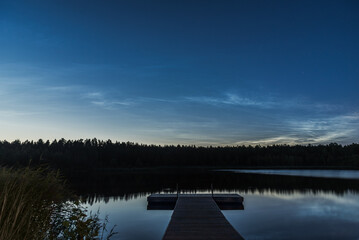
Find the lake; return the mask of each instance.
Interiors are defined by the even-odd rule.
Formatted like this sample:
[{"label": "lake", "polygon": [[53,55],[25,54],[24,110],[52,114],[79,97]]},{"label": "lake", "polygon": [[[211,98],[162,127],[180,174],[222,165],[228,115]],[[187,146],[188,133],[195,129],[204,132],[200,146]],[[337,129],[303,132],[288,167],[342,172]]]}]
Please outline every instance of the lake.
[{"label": "lake", "polygon": [[[175,193],[177,184],[181,193],[210,193],[212,184],[215,193],[237,193],[244,197],[244,210],[222,210],[223,214],[238,232],[246,239],[359,239],[359,179],[347,177],[356,175],[358,171],[330,170],[320,170],[321,176],[309,177],[308,170],[293,170],[295,173],[288,170],[281,170],[280,174],[266,170],[252,172],[235,170],[227,171],[218,171],[198,169],[164,169],[158,170],[97,173],[73,176],[70,180],[75,190],[85,201],[90,210],[94,212],[100,209],[102,219],[107,215],[110,221],[108,228],[116,224],[116,231],[120,232],[112,239],[161,239],[170,220],[172,210],[147,210],[147,196],[153,193]],[[302,171],[304,176],[297,176]],[[342,179],[337,176],[347,176]]]}]

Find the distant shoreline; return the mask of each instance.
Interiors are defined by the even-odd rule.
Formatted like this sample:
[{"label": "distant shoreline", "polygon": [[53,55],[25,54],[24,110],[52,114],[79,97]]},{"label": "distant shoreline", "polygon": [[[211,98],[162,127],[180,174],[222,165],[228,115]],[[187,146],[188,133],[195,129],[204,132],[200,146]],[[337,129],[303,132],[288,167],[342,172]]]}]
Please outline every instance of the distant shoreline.
[{"label": "distant shoreline", "polygon": [[182,146],[167,146],[145,145],[128,142],[115,142],[92,139],[69,140],[62,139],[52,142],[40,140],[36,142],[24,142],[16,141],[12,142],[0,141],[0,165],[12,167],[37,166],[47,166],[52,169],[58,169],[62,171],[115,171],[132,171],[136,169],[162,169],[166,168],[181,169],[268,169],[359,169],[359,144],[353,144],[344,146],[334,143],[326,145],[291,146],[285,145],[262,146],[210,147]]},{"label": "distant shoreline", "polygon": [[355,167],[345,166],[314,166],[310,167],[304,166],[299,166],[295,167],[291,166],[271,166],[247,167],[249,166],[244,167],[240,167],[236,166],[230,167],[226,166],[224,167],[218,166],[220,167],[214,167],[192,166],[175,167],[169,166],[162,166],[157,167],[153,167],[133,168],[104,168],[88,170],[89,169],[78,170],[74,170],[70,172],[84,172],[82,173],[91,172],[104,172],[102,173],[111,172],[139,172],[146,171],[152,172],[152,171],[175,170],[204,170],[202,171],[215,170],[245,170],[358,170],[359,172],[359,168]]}]

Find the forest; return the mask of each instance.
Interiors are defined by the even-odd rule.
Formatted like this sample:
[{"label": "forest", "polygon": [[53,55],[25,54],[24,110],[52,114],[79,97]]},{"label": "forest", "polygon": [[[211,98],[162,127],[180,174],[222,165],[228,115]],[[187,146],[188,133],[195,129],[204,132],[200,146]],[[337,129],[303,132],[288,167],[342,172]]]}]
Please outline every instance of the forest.
[{"label": "forest", "polygon": [[296,168],[300,167],[311,168],[359,168],[359,144],[342,145],[335,143],[324,145],[297,145],[293,146],[287,145],[257,146],[213,146],[203,147],[180,145],[164,145],[166,146],[141,144],[130,142],[114,142],[110,140],[106,141],[95,139],[64,140],[44,141],[40,139],[36,141],[26,141],[22,142],[18,140],[12,142],[0,141],[0,165],[12,167],[35,166],[47,166],[54,169],[59,169],[66,171],[129,168],[178,167],[246,167],[250,168],[271,167],[281,167]]}]

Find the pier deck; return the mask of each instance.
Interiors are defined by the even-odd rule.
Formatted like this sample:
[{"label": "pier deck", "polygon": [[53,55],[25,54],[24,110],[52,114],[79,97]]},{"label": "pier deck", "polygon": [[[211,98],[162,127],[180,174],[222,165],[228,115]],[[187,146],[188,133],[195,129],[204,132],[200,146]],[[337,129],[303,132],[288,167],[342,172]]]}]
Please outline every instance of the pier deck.
[{"label": "pier deck", "polygon": [[236,194],[216,194],[212,196],[211,194],[181,194],[177,196],[176,194],[164,194],[161,199],[162,194],[148,196],[149,203],[154,201],[166,203],[170,203],[174,200],[176,201],[173,214],[164,236],[163,240],[191,239],[195,240],[208,239],[219,239],[240,240],[244,238],[237,232],[224,216],[217,204],[215,198],[220,201],[221,200],[229,203],[233,202],[242,204],[243,198]]}]

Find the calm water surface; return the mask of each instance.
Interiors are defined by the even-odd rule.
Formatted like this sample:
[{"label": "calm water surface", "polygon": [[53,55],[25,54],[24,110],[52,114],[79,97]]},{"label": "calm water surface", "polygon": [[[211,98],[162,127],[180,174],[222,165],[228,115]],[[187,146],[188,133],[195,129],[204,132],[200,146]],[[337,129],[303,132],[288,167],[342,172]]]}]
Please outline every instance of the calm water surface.
[{"label": "calm water surface", "polygon": [[241,173],[254,173],[261,174],[282,175],[299,176],[312,177],[317,177],[336,178],[355,179],[359,179],[359,171],[357,170],[276,170],[266,169],[264,170],[224,170],[227,171],[231,171]]},{"label": "calm water surface", "polygon": [[161,239],[170,220],[172,210],[147,210],[147,203],[146,198],[149,194],[159,192],[174,192],[177,183],[182,192],[195,193],[211,192],[209,187],[212,183],[216,193],[227,192],[238,193],[244,197],[244,210],[230,210],[222,211],[229,221],[245,239],[359,239],[359,179],[351,179],[314,178],[280,175],[267,175],[252,173],[201,171],[189,172],[152,172],[109,174],[93,176],[83,180],[86,185],[78,185],[79,192],[87,202],[86,205],[93,211],[100,209],[102,218],[108,214],[110,222],[109,229],[113,224],[117,225],[116,229],[119,233],[114,239]]}]

